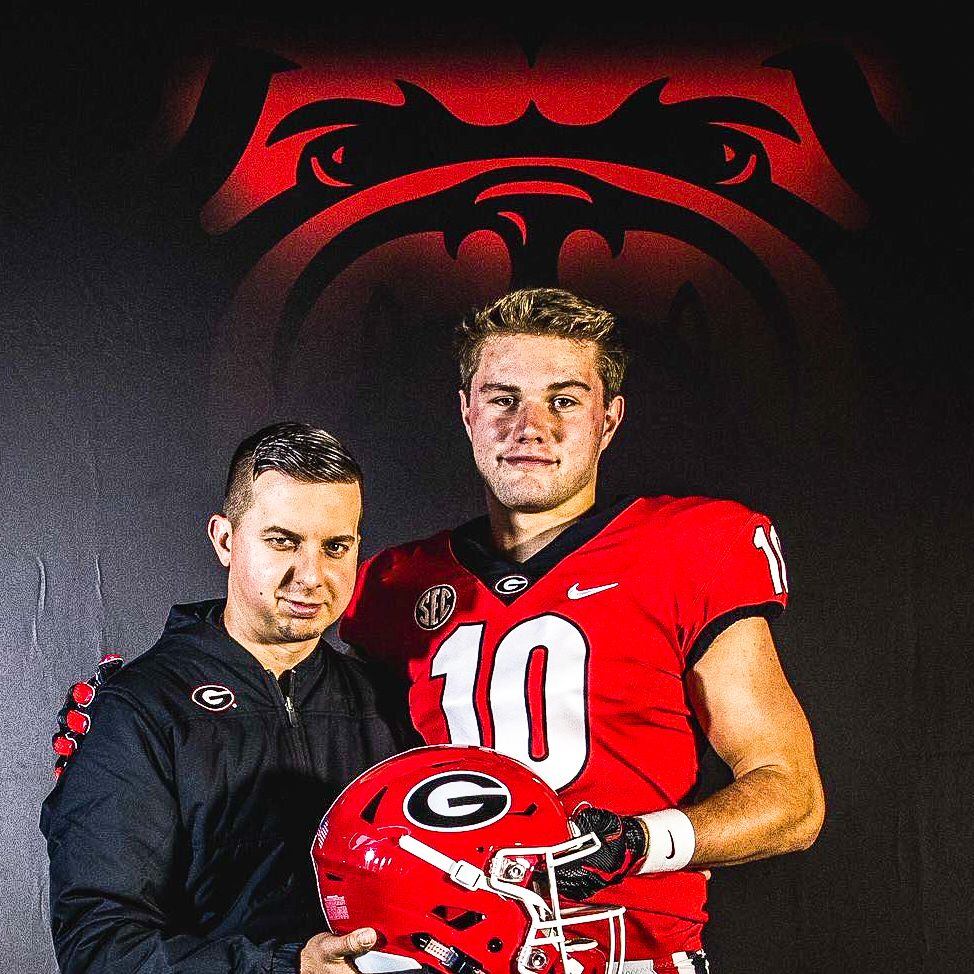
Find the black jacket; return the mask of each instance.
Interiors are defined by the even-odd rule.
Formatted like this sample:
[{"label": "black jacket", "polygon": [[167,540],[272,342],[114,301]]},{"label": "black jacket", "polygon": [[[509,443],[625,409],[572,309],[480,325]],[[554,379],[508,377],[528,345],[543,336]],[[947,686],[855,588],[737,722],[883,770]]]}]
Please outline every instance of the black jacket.
[{"label": "black jacket", "polygon": [[51,914],[53,938],[62,972],[160,973],[165,972],[294,972],[302,944],[325,928],[308,853],[319,819],[339,791],[360,772],[413,742],[405,725],[403,697],[364,662],[340,654],[322,640],[314,652],[292,670],[287,690],[220,627],[223,601],[173,607],[159,643],[123,669],[99,691],[91,708],[91,729],[42,809],[41,823],[51,859]]}]

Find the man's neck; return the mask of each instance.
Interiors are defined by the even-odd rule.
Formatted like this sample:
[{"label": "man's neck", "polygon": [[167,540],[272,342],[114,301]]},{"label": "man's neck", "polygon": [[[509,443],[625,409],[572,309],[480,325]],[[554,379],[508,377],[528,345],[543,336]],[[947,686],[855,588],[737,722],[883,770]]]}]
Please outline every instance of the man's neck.
[{"label": "man's neck", "polygon": [[250,653],[265,670],[270,670],[277,679],[286,671],[292,669],[310,655],[316,647],[320,637],[300,642],[267,644],[255,641],[248,631],[235,616],[229,604],[223,615],[223,626],[230,637]]},{"label": "man's neck", "polygon": [[595,482],[556,508],[538,512],[523,512],[511,510],[500,503],[488,489],[487,494],[487,503],[492,542],[495,548],[512,561],[523,563],[560,535],[565,530],[591,509],[595,502]]}]

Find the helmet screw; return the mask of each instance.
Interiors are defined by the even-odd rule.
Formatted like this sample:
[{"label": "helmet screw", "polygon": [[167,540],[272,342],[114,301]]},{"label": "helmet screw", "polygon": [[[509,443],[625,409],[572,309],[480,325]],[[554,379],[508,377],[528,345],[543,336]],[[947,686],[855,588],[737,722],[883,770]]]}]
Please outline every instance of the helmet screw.
[{"label": "helmet screw", "polygon": [[491,938],[487,944],[487,949],[493,953],[497,953],[503,949],[503,942],[498,938]]},{"label": "helmet screw", "polygon": [[510,881],[517,882],[521,881],[526,876],[526,868],[519,863],[513,862],[506,867],[503,874],[505,879]]},{"label": "helmet screw", "polygon": [[545,953],[539,950],[532,950],[527,961],[527,966],[533,970],[540,970],[547,966],[547,959]]}]

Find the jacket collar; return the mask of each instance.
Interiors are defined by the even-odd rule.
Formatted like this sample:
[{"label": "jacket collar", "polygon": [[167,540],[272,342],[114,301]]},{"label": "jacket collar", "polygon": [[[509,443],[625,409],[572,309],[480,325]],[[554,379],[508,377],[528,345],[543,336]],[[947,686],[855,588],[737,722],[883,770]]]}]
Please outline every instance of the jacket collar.
[{"label": "jacket collar", "polygon": [[[226,598],[174,605],[171,609],[164,628],[164,635],[189,639],[197,649],[219,659],[232,668],[240,668],[262,677],[264,668],[251,653],[227,633],[223,625],[223,615],[226,604]],[[320,639],[315,649],[293,669],[300,682],[305,684],[314,679],[327,664],[327,656],[334,651],[324,639]]]}]

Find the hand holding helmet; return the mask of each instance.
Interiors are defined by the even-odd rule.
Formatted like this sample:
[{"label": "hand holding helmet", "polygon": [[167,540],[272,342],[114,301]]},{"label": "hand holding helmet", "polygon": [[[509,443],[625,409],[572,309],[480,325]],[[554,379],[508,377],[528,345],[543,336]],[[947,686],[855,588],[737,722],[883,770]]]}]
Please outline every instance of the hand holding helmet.
[{"label": "hand holding helmet", "polygon": [[572,827],[580,834],[591,833],[598,837],[601,846],[590,855],[558,867],[559,888],[571,899],[580,901],[588,898],[606,887],[620,882],[642,864],[648,850],[648,833],[644,822],[636,816],[621,816],[608,810],[591,807],[584,807],[577,810],[571,818]]},{"label": "hand holding helmet", "polygon": [[364,928],[339,937],[324,932],[310,939],[301,950],[300,959],[300,974],[348,974],[350,968],[348,961],[360,956],[369,950],[375,943],[375,931],[368,928]]},{"label": "hand holding helmet", "polygon": [[113,653],[106,653],[102,657],[94,674],[85,681],[76,683],[69,689],[62,707],[58,714],[58,731],[52,738],[52,748],[56,756],[53,772],[55,779],[59,779],[68,763],[77,750],[83,737],[90,729],[90,719],[88,710],[99,688],[113,676],[123,665],[123,657]]}]

